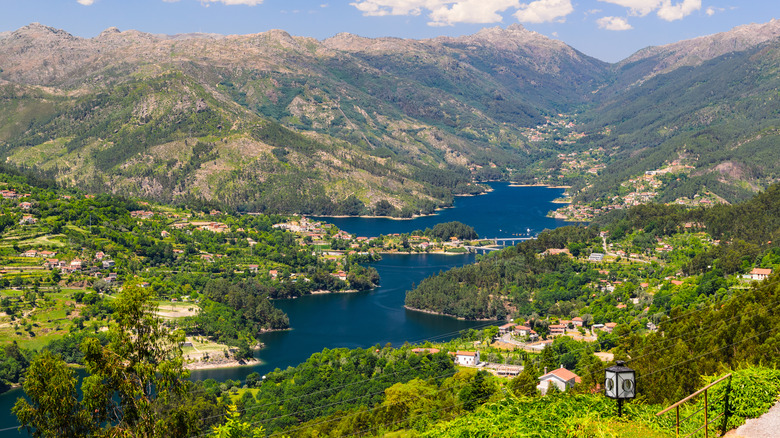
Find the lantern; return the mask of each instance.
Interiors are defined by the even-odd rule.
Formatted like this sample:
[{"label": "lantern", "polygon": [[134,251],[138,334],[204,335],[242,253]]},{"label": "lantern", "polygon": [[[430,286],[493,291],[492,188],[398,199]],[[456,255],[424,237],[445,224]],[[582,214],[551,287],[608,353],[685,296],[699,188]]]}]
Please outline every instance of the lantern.
[{"label": "lantern", "polygon": [[605,370],[605,396],[618,400],[618,410],[619,416],[622,416],[622,404],[623,400],[636,398],[636,385],[635,372],[633,369],[626,367],[624,361],[617,361],[615,366],[610,367]]}]

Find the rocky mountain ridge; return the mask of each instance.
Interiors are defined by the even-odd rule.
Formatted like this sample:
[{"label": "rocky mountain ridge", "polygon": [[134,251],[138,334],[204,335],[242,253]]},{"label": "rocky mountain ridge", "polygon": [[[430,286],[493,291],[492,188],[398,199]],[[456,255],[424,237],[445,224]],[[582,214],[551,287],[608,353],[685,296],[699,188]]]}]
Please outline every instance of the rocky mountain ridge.
[{"label": "rocky mountain ridge", "polygon": [[[372,212],[379,201],[388,201],[397,214],[428,212],[451,201],[452,195],[477,189],[468,186],[470,180],[513,179],[566,151],[613,142],[591,134],[605,128],[628,129],[620,107],[635,107],[641,83],[673,76],[681,67],[702,69],[704,64],[716,63],[730,53],[752,50],[773,42],[780,33],[780,23],[774,22],[744,26],[725,33],[644,50],[617,64],[607,64],[581,53],[567,45],[516,25],[483,29],[474,35],[428,39],[368,38],[343,33],[322,41],[277,30],[249,35],[190,34],[167,36],[110,28],[93,38],[83,38],[37,23],[0,35],[0,114],[0,154],[10,164],[37,169],[62,182],[169,201],[179,199],[227,200],[231,206],[322,213],[353,195],[359,212]],[[534,131],[576,111],[593,125],[578,128],[593,131],[574,145],[554,135],[541,138]],[[294,186],[281,198],[268,192],[272,187],[293,182]],[[593,108],[609,108],[600,121],[590,117]]]}]

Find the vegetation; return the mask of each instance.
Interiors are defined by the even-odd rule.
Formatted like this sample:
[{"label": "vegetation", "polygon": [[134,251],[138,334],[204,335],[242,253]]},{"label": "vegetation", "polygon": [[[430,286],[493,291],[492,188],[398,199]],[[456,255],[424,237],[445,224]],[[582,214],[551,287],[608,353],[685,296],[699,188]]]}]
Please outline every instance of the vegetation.
[{"label": "vegetation", "polygon": [[[780,262],[778,242],[780,205],[780,185],[775,184],[746,202],[709,208],[687,209],[677,206],[643,205],[610,214],[587,227],[564,227],[541,233],[538,238],[485,256],[476,264],[455,269],[427,279],[407,294],[406,304],[413,308],[444,313],[469,319],[504,318],[506,307],[513,307],[530,321],[549,316],[565,318],[590,314],[593,323],[619,322],[631,323],[638,314],[652,320],[655,313],[669,311],[675,306],[693,307],[723,296],[726,290],[737,285],[736,274],[745,274],[755,267],[770,268]],[[603,241],[626,254],[635,254],[636,261],[621,261],[611,257],[597,264],[587,259],[592,252],[602,253],[606,250],[599,234],[603,231],[607,237]],[[667,279],[679,273],[696,278],[695,287],[675,287]],[[621,312],[615,306],[633,300],[634,305]],[[613,291],[606,291],[604,283],[617,282]],[[670,251],[658,251],[659,242],[670,246]],[[568,251],[562,254],[546,255],[550,249]],[[647,291],[651,283],[659,287],[651,296]]]},{"label": "vegetation", "polygon": [[[313,355],[305,362],[295,367],[269,373],[253,397],[242,398],[239,405],[247,411],[246,417],[254,423],[261,424],[270,432],[287,429],[317,418],[330,416],[341,417],[343,412],[374,407],[382,402],[385,394],[394,391],[402,391],[414,394],[413,385],[429,387],[433,385],[432,393],[449,378],[457,373],[451,359],[444,353],[417,355],[408,348],[397,349],[376,346],[369,349],[327,349]],[[320,426],[326,430],[335,430],[346,425],[327,424]],[[365,419],[357,420],[353,418],[348,421],[363,423]],[[408,388],[401,389],[403,384],[409,384]]]},{"label": "vegetation", "polygon": [[289,327],[289,321],[286,315],[280,310],[275,308],[268,299],[268,293],[260,283],[250,280],[233,284],[225,279],[215,279],[208,282],[204,288],[200,304],[201,310],[196,316],[189,317],[183,322],[189,334],[204,335],[223,343],[234,344],[241,341],[245,343],[249,340],[253,340],[256,335],[266,330],[274,330],[285,329]]},{"label": "vegetation", "polygon": [[427,229],[423,231],[415,231],[413,234],[423,235],[443,241],[447,241],[453,238],[460,240],[475,240],[479,237],[473,227],[456,221],[444,223],[439,223],[434,226],[433,229]]},{"label": "vegetation", "polygon": [[[168,402],[173,397],[185,393],[183,363],[179,345],[183,339],[183,333],[170,332],[155,315],[150,292],[137,286],[127,285],[118,299],[109,336],[111,340],[107,346],[102,346],[92,338],[81,344],[88,373],[81,386],[83,394],[80,401],[76,391],[74,372],[67,368],[65,362],[47,352],[37,357],[26,374],[24,389],[29,401],[19,398],[13,410],[23,426],[34,436],[83,436],[92,434],[146,436],[154,436],[174,432],[168,422],[157,414],[158,406]],[[186,436],[192,430],[182,430],[175,435]]]},{"label": "vegetation", "polygon": [[375,269],[358,264],[378,257],[370,253],[323,257],[302,234],[284,230],[285,221],[302,220],[312,232],[322,232],[324,239],[335,247],[347,244],[339,230],[301,219],[278,216],[225,214],[201,205],[208,212],[157,205],[105,195],[93,196],[59,188],[18,173],[0,176],[3,194],[0,206],[5,223],[0,251],[0,261],[7,269],[0,281],[0,329],[4,345],[0,346],[0,391],[22,382],[24,373],[37,350],[47,350],[71,364],[86,364],[84,345],[94,343],[104,347],[110,343],[105,331],[117,310],[115,293],[130,282],[158,296],[158,314],[189,335],[219,343],[238,360],[250,359],[259,333],[288,328],[288,317],[274,306],[270,298],[295,297],[317,291],[368,290],[380,282]]}]

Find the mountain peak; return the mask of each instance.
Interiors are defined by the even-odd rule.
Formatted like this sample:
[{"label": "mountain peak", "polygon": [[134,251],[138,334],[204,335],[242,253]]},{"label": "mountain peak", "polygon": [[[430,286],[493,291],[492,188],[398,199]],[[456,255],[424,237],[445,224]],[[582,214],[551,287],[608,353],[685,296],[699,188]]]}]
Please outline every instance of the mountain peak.
[{"label": "mountain peak", "polygon": [[683,66],[695,66],[728,53],[746,50],[766,42],[780,37],[780,20],[773,19],[766,23],[741,25],[728,31],[677,42],[661,46],[648,47],[637,52],[633,55],[617,64],[621,66],[644,61],[650,62],[654,57],[660,59],[647,77],[671,71]]},{"label": "mountain peak", "polygon": [[98,36],[98,38],[106,37],[112,35],[121,33],[121,31],[116,27],[110,27],[101,32]]},{"label": "mountain peak", "polygon": [[22,27],[12,33],[15,37],[38,38],[47,38],[73,39],[77,38],[65,31],[44,25],[37,22],[32,23]]}]

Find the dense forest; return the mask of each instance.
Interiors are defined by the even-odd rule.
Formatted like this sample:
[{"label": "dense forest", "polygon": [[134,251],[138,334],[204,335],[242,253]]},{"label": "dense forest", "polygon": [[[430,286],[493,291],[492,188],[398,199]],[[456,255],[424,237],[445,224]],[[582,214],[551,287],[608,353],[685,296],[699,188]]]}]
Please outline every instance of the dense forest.
[{"label": "dense forest", "polygon": [[[308,360],[293,368],[275,371],[267,375],[254,396],[242,399],[241,407],[247,411],[246,417],[257,423],[262,423],[268,432],[280,431],[314,419],[358,408],[372,408],[384,400],[385,392],[416,379],[433,385],[437,388],[457,373],[452,361],[446,353],[426,354],[416,354],[408,348],[395,349],[389,346],[383,348],[377,345],[368,349],[327,349],[312,355]],[[365,419],[354,419],[359,423]]]},{"label": "dense forest", "polygon": [[444,241],[449,241],[452,237],[461,240],[475,240],[479,237],[474,228],[470,226],[457,221],[451,221],[453,222],[439,223],[432,228],[427,228],[424,230],[418,230],[411,233],[414,235],[421,235]]},{"label": "dense forest", "polygon": [[225,279],[215,279],[208,282],[203,290],[200,306],[201,310],[196,316],[185,319],[182,324],[186,327],[185,331],[189,334],[205,335],[214,339],[221,343],[231,344],[253,340],[260,333],[266,330],[274,330],[285,329],[289,327],[288,317],[280,310],[274,307],[265,286],[255,281],[249,280],[232,283]]}]

